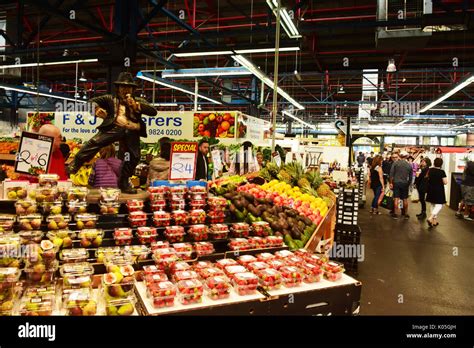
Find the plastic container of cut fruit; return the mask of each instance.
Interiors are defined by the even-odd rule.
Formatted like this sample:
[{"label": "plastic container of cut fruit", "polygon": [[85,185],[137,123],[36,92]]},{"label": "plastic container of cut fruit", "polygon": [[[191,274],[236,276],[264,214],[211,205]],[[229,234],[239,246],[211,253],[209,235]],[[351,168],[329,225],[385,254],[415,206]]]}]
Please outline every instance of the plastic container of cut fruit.
[{"label": "plastic container of cut fruit", "polygon": [[252,255],[241,255],[243,256],[239,256],[237,260],[238,263],[244,266],[246,266],[250,263],[257,261],[257,258]]},{"label": "plastic container of cut fruit", "polygon": [[258,272],[265,269],[270,268],[268,264],[264,262],[260,261],[256,261],[248,264],[247,267],[249,270],[256,274],[258,274]]},{"label": "plastic container of cut fruit", "polygon": [[43,187],[56,187],[60,178],[59,175],[55,174],[40,174],[38,177],[38,186]]},{"label": "plastic container of cut fruit", "polygon": [[95,253],[95,257],[97,258],[97,262],[102,263],[107,258],[109,258],[113,256],[120,255],[122,252],[122,248],[121,248],[117,246],[112,246],[108,247],[101,247],[97,249]]},{"label": "plastic container of cut fruit", "polygon": [[170,245],[168,241],[155,241],[157,242],[152,242],[150,246],[152,251],[159,249],[168,248],[170,247]]},{"label": "plastic container of cut fruit", "polygon": [[16,214],[19,215],[25,215],[37,213],[38,208],[36,202],[32,201],[24,200],[19,200],[15,202],[15,206]]},{"label": "plastic container of cut fruit", "polygon": [[117,201],[118,201],[119,197],[121,192],[120,189],[114,188],[100,188],[100,200],[104,202]]},{"label": "plastic container of cut fruit", "polygon": [[154,211],[153,216],[153,221],[155,226],[158,227],[163,227],[170,226],[171,222],[171,216],[169,213],[162,211]]},{"label": "plastic container of cut fruit", "polygon": [[81,246],[85,248],[90,247],[100,247],[102,244],[103,237],[105,232],[101,229],[84,229],[79,232],[78,237],[80,241]]},{"label": "plastic container of cut fruit", "polygon": [[210,226],[209,234],[211,239],[216,240],[227,239],[228,237],[229,229],[227,225],[223,224],[214,224]]},{"label": "plastic container of cut fruit", "polygon": [[99,217],[95,214],[87,213],[83,213],[85,214],[77,214],[75,217],[76,225],[77,229],[91,229],[96,227],[96,223]]},{"label": "plastic container of cut fruit", "polygon": [[93,275],[94,271],[93,267],[87,262],[82,263],[64,264],[60,269],[60,273],[63,278],[63,289],[91,288],[92,284],[91,276]]},{"label": "plastic container of cut fruit", "polygon": [[178,185],[170,187],[170,193],[173,194],[178,195],[182,195],[186,194],[187,190],[187,187],[183,185]]},{"label": "plastic container of cut fruit", "polygon": [[[185,209],[177,206],[179,206],[182,204],[186,205],[185,204],[185,195],[183,194],[175,194],[171,193],[170,196],[170,202],[172,209]],[[175,205],[176,205],[176,207],[172,206]]]},{"label": "plastic container of cut fruit", "polygon": [[58,214],[56,215],[50,215],[46,218],[47,226],[48,230],[58,230],[67,229],[69,223],[71,219],[69,215]]},{"label": "plastic container of cut fruit", "polygon": [[147,259],[150,252],[150,250],[147,246],[143,245],[130,245],[124,247],[124,254],[128,254],[132,256],[133,262],[136,262],[140,260],[145,260]]},{"label": "plastic container of cut fruit", "polygon": [[345,270],[343,264],[338,262],[333,261],[329,261],[322,266],[324,270],[324,278],[330,281],[336,281],[341,279],[343,274]]},{"label": "plastic container of cut fruit", "polygon": [[191,197],[189,204],[192,210],[193,209],[203,209],[206,205],[206,199],[205,199],[202,197],[199,198],[199,199],[195,197]]},{"label": "plastic container of cut fruit", "polygon": [[143,271],[145,275],[145,276],[157,274],[163,274],[163,273],[160,269],[155,266],[157,265],[144,265],[143,267]]},{"label": "plastic container of cut fruit", "polygon": [[173,274],[180,271],[187,271],[192,270],[192,267],[186,262],[182,261],[178,261],[170,268],[170,272]]},{"label": "plastic container of cut fruit", "polygon": [[252,231],[254,236],[265,237],[266,237],[272,234],[272,231],[269,223],[264,221],[257,221],[252,223]]},{"label": "plastic container of cut fruit", "polygon": [[42,240],[40,244],[36,244],[34,243],[25,245],[26,250],[25,251],[25,260],[28,264],[33,265],[40,263],[44,264],[48,269],[50,265],[53,265],[56,260],[56,255],[59,248],[52,243],[51,241],[47,240]]},{"label": "plastic container of cut fruit", "polygon": [[169,281],[161,281],[163,282],[156,283],[147,289],[147,292],[152,299],[153,307],[158,308],[170,307],[174,306],[174,303],[177,291],[175,285]]},{"label": "plastic container of cut fruit", "polygon": [[120,205],[120,203],[118,202],[111,201],[109,202],[100,202],[99,205],[100,213],[103,215],[115,215],[119,213]]},{"label": "plastic container of cut fruit", "polygon": [[[13,230],[14,223],[16,219],[16,216],[11,214],[0,214],[0,231],[3,232],[9,232]],[[35,229],[39,228],[39,226],[34,228],[32,227],[29,229]],[[41,215],[40,218],[41,219]],[[40,221],[41,224],[41,220]]]},{"label": "plastic container of cut fruit", "polygon": [[302,248],[294,251],[294,253],[295,255],[304,259],[305,259],[311,255],[312,255],[312,252],[311,252],[306,249]]},{"label": "plastic container of cut fruit", "polygon": [[279,259],[285,259],[285,258],[294,256],[296,255],[292,252],[288,250],[283,250],[275,252],[275,256]]},{"label": "plastic container of cut fruit", "polygon": [[[71,202],[67,202],[66,206],[69,214],[83,214],[87,212],[87,202],[79,201],[75,201]],[[101,209],[101,213],[104,214],[102,211]]]},{"label": "plastic container of cut fruit", "polygon": [[307,262],[303,259],[297,256],[293,256],[283,259],[286,265],[299,267],[305,263]]},{"label": "plastic container of cut fruit", "polygon": [[63,204],[61,200],[58,200],[60,201],[38,203],[38,210],[44,215],[50,214],[55,215],[61,214],[62,212]]},{"label": "plastic container of cut fruit", "polygon": [[97,312],[97,297],[92,289],[86,288],[81,288],[79,289],[75,289],[68,293],[63,299],[63,306],[66,311],[66,315],[71,316],[95,316]]},{"label": "plastic container of cut fruit", "polygon": [[164,234],[167,240],[171,243],[178,243],[183,241],[184,239],[185,232],[184,231],[184,227],[180,226],[167,226],[165,230]]},{"label": "plastic container of cut fruit", "polygon": [[70,249],[64,249],[60,252],[59,256],[60,260],[64,262],[65,263],[81,263],[86,262],[89,256],[89,253],[87,249],[83,248],[72,248]]},{"label": "plastic container of cut fruit", "polygon": [[160,194],[165,195],[169,193],[170,192],[170,188],[169,186],[161,185],[159,186],[152,186],[148,187],[148,192],[154,194]]},{"label": "plastic container of cut fruit", "polygon": [[167,205],[166,200],[161,198],[160,199],[154,198],[151,200],[150,205],[152,211],[163,211],[166,209]]},{"label": "plastic container of cut fruit", "polygon": [[225,267],[224,271],[228,277],[232,279],[236,274],[241,273],[248,272],[247,268],[241,265],[231,265],[233,266],[229,266]]},{"label": "plastic container of cut fruit", "polygon": [[193,269],[199,272],[199,270],[206,268],[213,267],[213,263],[210,261],[199,261],[195,263],[192,266]]},{"label": "plastic container of cut fruit", "polygon": [[133,232],[131,228],[127,228],[125,227],[123,228],[115,228],[113,235],[114,241],[117,246],[130,245],[132,241],[133,237]]},{"label": "plastic container of cut fruit", "polygon": [[194,248],[197,254],[197,256],[201,256],[208,255],[214,253],[215,250],[213,244],[208,242],[197,242],[195,243],[194,244]]},{"label": "plastic container of cut fruit", "polygon": [[260,279],[259,281],[261,286],[266,290],[275,290],[280,288],[282,284],[282,276],[280,272],[274,269],[270,268],[259,270],[257,274]]},{"label": "plastic container of cut fruit", "polygon": [[151,243],[156,241],[157,236],[157,232],[156,228],[152,227],[138,227],[136,233],[136,235],[140,244],[151,244]]},{"label": "plastic container of cut fruit", "polygon": [[195,303],[202,303],[202,297],[204,290],[203,284],[199,280],[195,279],[189,279],[187,280],[178,281],[177,285],[179,293],[179,301],[184,305]]},{"label": "plastic container of cut fruit", "polygon": [[256,255],[258,261],[266,262],[270,260],[274,260],[276,258],[273,254],[266,252],[264,253],[260,253]]},{"label": "plastic container of cut fruit", "polygon": [[186,211],[182,210],[173,210],[171,214],[171,217],[176,225],[180,226],[187,225],[188,223],[188,214]]},{"label": "plastic container of cut fruit", "polygon": [[196,185],[189,187],[188,190],[190,194],[207,194],[207,188],[208,187],[199,185]]},{"label": "plastic container of cut fruit", "polygon": [[305,257],[305,260],[309,263],[316,264],[314,265],[323,266],[326,262],[327,264],[328,260],[327,257],[323,254],[310,254]]},{"label": "plastic container of cut fruit", "polygon": [[248,272],[242,273],[237,273],[232,280],[235,291],[240,295],[246,295],[255,294],[258,286],[259,280],[258,276],[252,273]]},{"label": "plastic container of cut fruit", "polygon": [[276,259],[268,260],[266,262],[269,266],[271,268],[278,270],[282,267],[287,265],[281,260],[279,259],[274,258]]},{"label": "plastic container of cut fruit", "polygon": [[304,275],[304,279],[302,280],[306,283],[313,283],[318,282],[321,280],[323,273],[323,269],[316,265],[309,263],[305,263],[300,266],[300,268]]},{"label": "plastic container of cut fruit", "polygon": [[55,273],[58,268],[58,263],[55,259],[55,261],[51,262],[47,265],[43,263],[29,264],[25,267],[23,271],[25,272],[26,276],[26,280],[33,283],[41,283],[41,284],[54,282],[55,277]]},{"label": "plastic container of cut fruit", "polygon": [[225,198],[221,197],[208,197],[208,198],[207,202],[211,210],[218,210],[222,211],[226,209],[227,205],[227,201]]},{"label": "plastic container of cut fruit", "polygon": [[295,287],[300,286],[302,281],[304,277],[303,272],[298,267],[290,266],[284,266],[279,269],[279,272],[282,274],[283,280],[285,287]]},{"label": "plastic container of cut fruit", "polygon": [[21,299],[19,313],[22,316],[51,316],[53,312],[55,305],[55,299],[54,295],[47,295],[45,294],[41,296],[29,297],[23,296],[22,301]]},{"label": "plastic container of cut fruit", "polygon": [[44,236],[44,232],[40,230],[34,230],[30,231],[20,231],[18,234],[20,238],[20,243],[23,244],[28,244],[32,243],[39,244]]},{"label": "plastic container of cut fruit", "polygon": [[37,203],[50,202],[54,202],[59,200],[60,198],[60,194],[57,188],[46,188],[42,187],[44,188],[39,188],[35,189],[35,198]]},{"label": "plastic container of cut fruit", "polygon": [[216,266],[221,269],[223,270],[228,266],[238,265],[237,261],[233,259],[229,259],[225,258],[227,259],[221,259],[216,261]]},{"label": "plastic container of cut fruit", "polygon": [[69,202],[76,201],[80,201],[85,202],[87,198],[88,192],[88,191],[87,187],[72,187],[68,189],[67,199]]},{"label": "plastic container of cut fruit", "polygon": [[230,250],[235,251],[249,250],[251,249],[251,245],[249,243],[247,239],[243,238],[231,238],[228,245]]},{"label": "plastic container of cut fruit", "polygon": [[171,258],[175,258],[175,261],[177,261],[177,257],[176,250],[172,248],[160,248],[162,249],[157,249],[153,251],[153,259],[155,262],[159,262],[166,259]]},{"label": "plastic container of cut fruit", "polygon": [[15,187],[10,187],[6,188],[6,190],[7,194],[5,198],[10,200],[25,199],[28,195],[28,191],[27,187],[19,186],[13,186]]},{"label": "plastic container of cut fruit", "polygon": [[142,211],[136,211],[129,213],[129,218],[128,216],[129,223],[131,227],[137,227],[146,226],[147,222],[147,218],[146,214]]},{"label": "plastic container of cut fruit", "polygon": [[231,233],[232,237],[237,238],[245,238],[249,237],[250,232],[249,234],[250,229],[249,225],[246,223],[233,223],[231,227]]},{"label": "plastic container of cut fruit", "polygon": [[126,201],[127,208],[129,212],[142,211],[144,206],[144,200],[132,199]]},{"label": "plastic container of cut fruit", "polygon": [[282,237],[278,236],[267,236],[269,237],[265,237],[265,239],[267,247],[280,247],[284,245],[284,242]]},{"label": "plastic container of cut fruit", "polygon": [[213,300],[225,299],[229,297],[231,289],[231,284],[226,277],[218,276],[213,276],[207,278],[205,282],[205,287],[207,296]]},{"label": "plastic container of cut fruit", "polygon": [[249,237],[248,240],[249,245],[250,243],[251,249],[263,249],[268,247],[267,243],[266,238],[258,237]]},{"label": "plastic container of cut fruit", "polygon": [[21,270],[17,267],[0,267],[0,287],[1,289],[5,289],[10,286],[14,286],[15,284],[19,279],[21,274]]},{"label": "plastic container of cut fruit", "polygon": [[189,227],[188,231],[188,235],[196,242],[206,240],[208,239],[208,229],[207,225],[199,224],[201,225],[194,225]]},{"label": "plastic container of cut fruit", "polygon": [[197,271],[200,277],[204,280],[210,277],[221,276],[221,277],[225,277],[226,275],[224,271],[222,269],[214,267],[208,267],[206,268],[200,269]]},{"label": "plastic container of cut fruit", "polygon": [[193,225],[202,224],[204,224],[206,221],[206,213],[204,210],[200,209],[194,209],[196,210],[191,210],[189,213],[189,223]]},{"label": "plastic container of cut fruit", "polygon": [[126,296],[128,297],[121,298],[115,299],[117,298],[106,298],[105,307],[107,316],[132,316],[135,312],[135,298],[132,296]]},{"label": "plastic container of cut fruit", "polygon": [[174,273],[173,278],[174,281],[177,282],[184,280],[193,279],[198,279],[199,277],[199,276],[195,271],[189,270],[185,270],[187,271],[178,271]]},{"label": "plastic container of cut fruit", "polygon": [[208,216],[207,214],[209,223],[214,224],[219,224],[223,223],[225,219],[225,215],[224,211],[209,211]]},{"label": "plastic container of cut fruit", "polygon": [[147,287],[153,284],[165,281],[168,281],[168,277],[165,273],[161,272],[159,273],[158,273],[147,275],[145,277],[145,283]]},{"label": "plastic container of cut fruit", "polygon": [[[104,292],[106,299],[126,298],[133,294],[134,281],[135,279],[133,275],[133,266],[117,266],[117,272],[112,272],[110,271],[102,276],[102,281]],[[131,270],[126,272],[124,269],[128,268]]]}]

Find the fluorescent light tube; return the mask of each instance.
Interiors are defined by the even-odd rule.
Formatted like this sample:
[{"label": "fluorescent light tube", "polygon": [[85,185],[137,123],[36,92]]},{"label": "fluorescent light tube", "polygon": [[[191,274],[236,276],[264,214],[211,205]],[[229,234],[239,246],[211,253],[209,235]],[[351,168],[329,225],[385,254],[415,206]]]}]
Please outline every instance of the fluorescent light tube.
[{"label": "fluorescent light tube", "polygon": [[156,103],[152,104],[152,106],[156,106],[169,107],[174,107],[176,106],[177,108],[178,104],[176,103]]},{"label": "fluorescent light tube", "polygon": [[179,57],[195,57],[199,56],[216,55],[229,55],[234,53],[231,51],[225,50],[227,51],[223,51],[197,52],[191,52],[177,53],[173,53],[174,56]]},{"label": "fluorescent light tube", "polygon": [[285,115],[306,126],[313,129],[314,131],[316,128],[316,126],[308,123],[293,115],[287,111],[286,110],[282,112]]},{"label": "fluorescent light tube", "polygon": [[[275,48],[256,48],[254,49],[249,49],[235,50],[235,53],[242,54],[261,53],[268,53],[275,52]],[[292,47],[280,47],[278,51],[282,52],[300,51],[300,48],[296,46]]]},{"label": "fluorescent light tube", "polygon": [[[256,48],[236,49],[233,51],[229,50],[223,51],[213,51],[191,52],[173,53],[173,55],[180,58],[187,57],[194,57],[214,55],[231,55],[236,53],[239,54],[263,53],[268,53],[275,52],[275,47],[270,47],[268,48]],[[301,49],[297,46],[290,46],[288,47],[280,47],[279,51],[284,52],[298,51]]]},{"label": "fluorescent light tube", "polygon": [[7,68],[14,68],[33,67],[37,66],[56,65],[65,65],[70,64],[83,63],[98,62],[98,59],[82,59],[84,60],[64,61],[52,62],[32,63],[18,64],[4,65],[0,65],[0,68],[6,69]]},{"label": "fluorescent light tube", "polygon": [[421,113],[426,111],[430,109],[443,101],[456,93],[473,82],[474,82],[474,76],[470,76],[469,78],[458,84],[439,98],[425,106],[419,111]]},{"label": "fluorescent light tube", "polygon": [[15,91],[23,93],[35,95],[39,95],[45,97],[49,97],[59,99],[72,101],[80,103],[87,103],[87,101],[85,101],[68,97],[65,97],[48,93],[40,92],[35,91],[37,90],[31,90],[18,88],[0,84],[0,88],[7,90]]},{"label": "fluorescent light tube", "polygon": [[211,76],[230,76],[247,75],[251,75],[251,72],[244,68],[238,67],[228,67],[226,68],[213,68],[201,69],[203,68],[195,69],[187,69],[167,70],[163,71],[161,75],[163,78],[176,77],[191,77],[196,78],[194,77]]}]

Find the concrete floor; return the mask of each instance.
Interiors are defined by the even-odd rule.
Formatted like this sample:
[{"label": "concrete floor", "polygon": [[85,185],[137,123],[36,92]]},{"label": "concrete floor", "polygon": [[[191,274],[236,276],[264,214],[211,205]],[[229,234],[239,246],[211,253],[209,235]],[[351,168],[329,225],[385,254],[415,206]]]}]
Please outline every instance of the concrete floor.
[{"label": "concrete floor", "polygon": [[357,278],[363,283],[360,314],[365,315],[474,315],[474,222],[457,219],[454,215],[454,211],[445,205],[439,217],[439,226],[429,229],[426,221],[420,221],[414,216],[420,212],[419,203],[409,205],[410,220],[395,220],[390,217],[387,210],[381,208],[382,215],[371,215],[369,212],[372,195],[369,194],[367,204],[359,212],[360,227],[362,232],[361,241],[365,248],[365,260],[359,263],[359,274]]}]

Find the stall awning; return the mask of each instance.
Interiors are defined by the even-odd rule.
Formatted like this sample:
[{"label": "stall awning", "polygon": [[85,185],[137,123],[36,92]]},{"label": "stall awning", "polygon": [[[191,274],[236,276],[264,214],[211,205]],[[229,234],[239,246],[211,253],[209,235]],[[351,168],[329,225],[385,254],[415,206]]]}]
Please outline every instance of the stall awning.
[{"label": "stall awning", "polygon": [[473,151],[473,148],[467,147],[438,147],[437,149],[437,153],[463,153]]}]

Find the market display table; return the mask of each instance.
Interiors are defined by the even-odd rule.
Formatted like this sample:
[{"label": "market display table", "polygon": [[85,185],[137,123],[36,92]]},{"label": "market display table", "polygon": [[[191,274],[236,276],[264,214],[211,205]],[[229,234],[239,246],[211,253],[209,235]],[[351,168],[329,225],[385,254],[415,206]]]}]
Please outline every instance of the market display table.
[{"label": "market display table", "polygon": [[182,305],[176,298],[174,307],[154,308],[151,298],[147,297],[145,284],[141,282],[136,283],[137,307],[142,315],[352,315],[358,313],[361,293],[361,282],[344,274],[340,280],[333,282],[323,279],[319,282],[310,284],[303,283],[300,287],[290,288],[283,288],[276,290],[272,290],[265,294],[258,292],[252,295],[240,296],[232,289],[230,297],[222,300],[212,300],[204,295],[201,303]]}]

